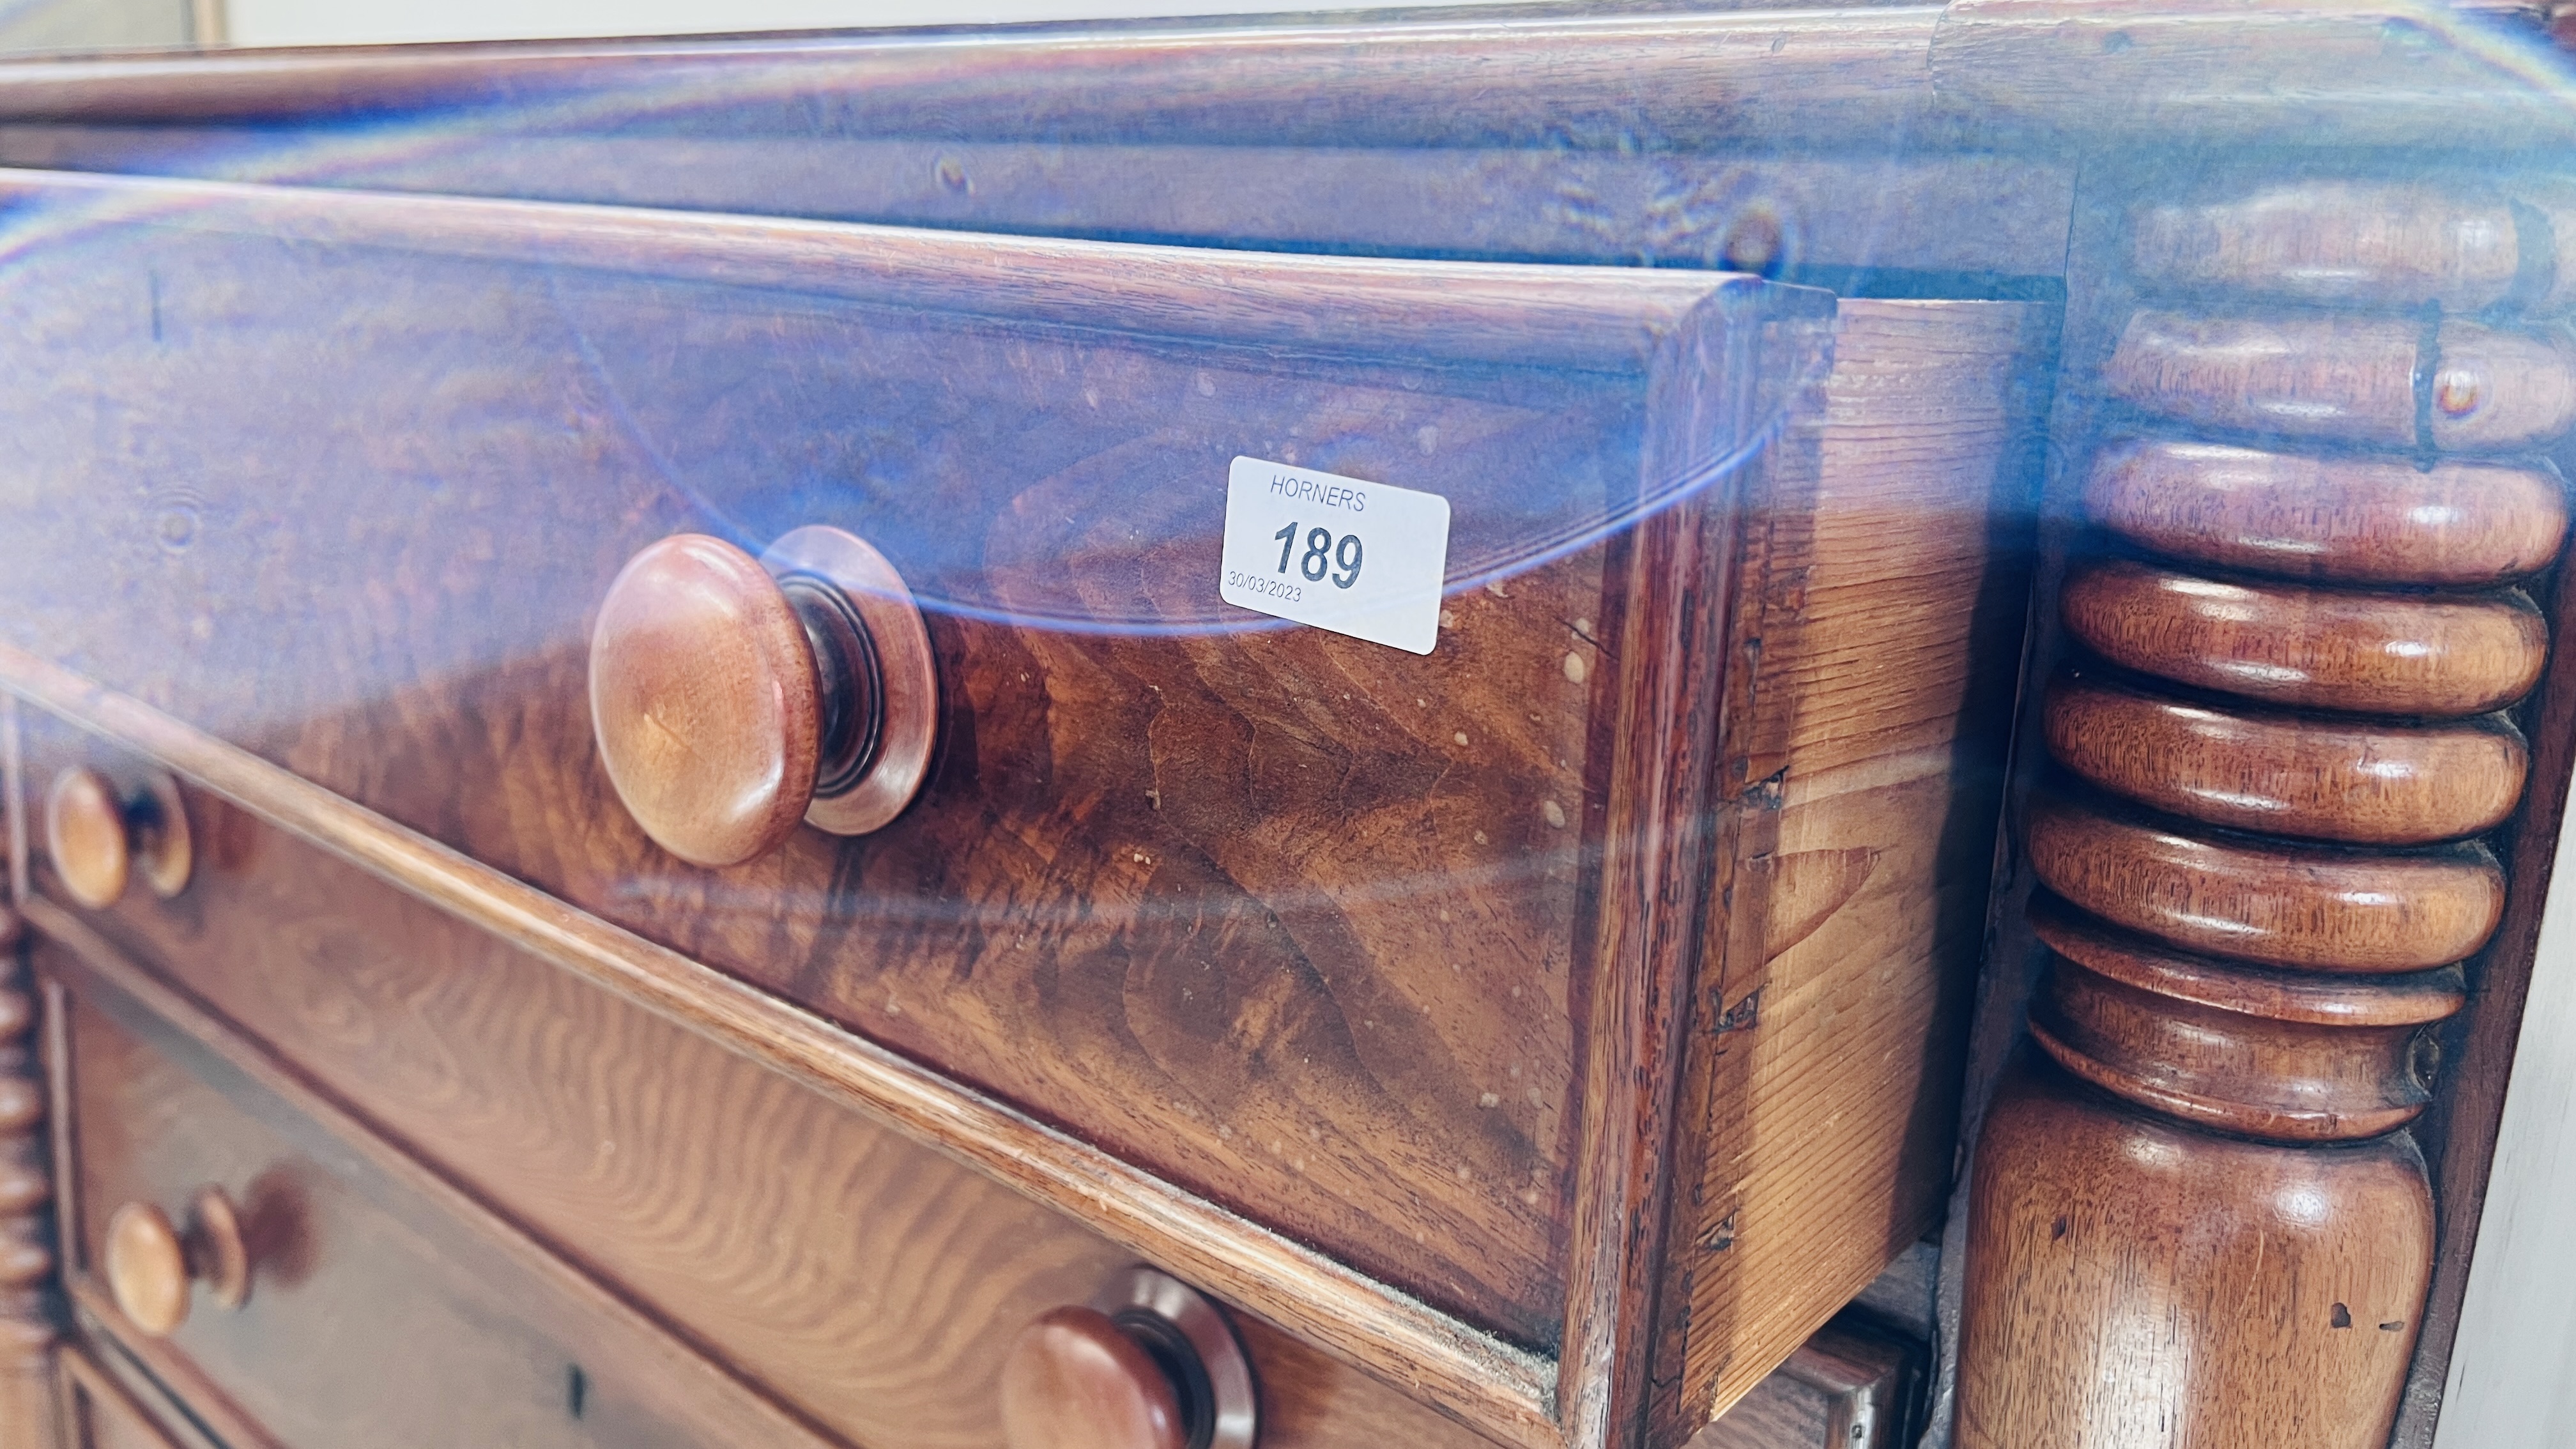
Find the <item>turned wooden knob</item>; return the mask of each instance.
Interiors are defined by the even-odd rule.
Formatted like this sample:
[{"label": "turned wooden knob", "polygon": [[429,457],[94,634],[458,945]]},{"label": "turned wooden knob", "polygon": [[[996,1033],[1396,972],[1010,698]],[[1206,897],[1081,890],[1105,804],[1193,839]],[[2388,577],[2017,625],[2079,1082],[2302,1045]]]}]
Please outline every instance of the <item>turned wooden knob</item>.
[{"label": "turned wooden knob", "polygon": [[790,534],[758,560],[723,540],[692,534],[662,539],[634,556],[609,586],[592,635],[589,688],[596,742],[613,786],[646,834],[681,859],[711,868],[739,864],[777,849],[803,820],[840,835],[872,832],[899,814],[925,780],[935,733],[936,686],[927,634],[911,595],[891,566],[865,542],[838,530],[808,527]]},{"label": "turned wooden knob", "polygon": [[183,891],[193,870],[193,847],[178,786],[170,776],[155,771],[131,794],[123,793],[100,772],[86,768],[70,768],[58,775],[47,793],[45,827],[48,855],[65,889],[78,904],[102,910],[119,901],[138,866],[149,888],[165,899]]},{"label": "turned wooden knob", "polygon": [[1000,1399],[1005,1441],[1011,1449],[1187,1449],[1188,1426],[1179,1390],[1142,1344],[1106,1314],[1088,1307],[1060,1307],[1041,1316],[1014,1340],[1002,1369]]},{"label": "turned wooden knob", "polygon": [[250,1265],[237,1211],[222,1189],[208,1186],[195,1196],[184,1231],[156,1205],[132,1201],[118,1208],[109,1220],[102,1256],[111,1296],[119,1310],[142,1332],[164,1338],[183,1324],[188,1314],[193,1283],[202,1280],[218,1305],[236,1310],[246,1302],[250,1289]]}]

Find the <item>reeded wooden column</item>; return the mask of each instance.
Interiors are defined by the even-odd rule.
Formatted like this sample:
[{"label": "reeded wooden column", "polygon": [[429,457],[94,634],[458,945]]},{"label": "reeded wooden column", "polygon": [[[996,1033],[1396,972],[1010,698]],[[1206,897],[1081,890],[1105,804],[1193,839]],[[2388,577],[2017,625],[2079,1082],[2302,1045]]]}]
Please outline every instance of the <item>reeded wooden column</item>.
[{"label": "reeded wooden column", "polygon": [[2568,524],[2562,481],[2538,453],[2576,425],[2576,354],[2514,312],[2557,305],[2556,219],[2540,203],[2386,187],[2311,185],[2147,209],[2135,221],[2132,261],[2139,296],[2097,377],[2101,421],[2079,483],[2087,527],[2056,599],[2066,645],[2045,680],[2040,734],[2054,766],[2025,806],[2020,834],[2036,889],[2028,927],[2049,955],[2023,1054],[1989,1107],[1972,1170],[1956,1443],[1977,1449],[2381,1449],[2399,1406],[2433,1263],[2435,1220],[2424,1160],[2404,1128],[2429,1102],[2440,1063],[2436,1027],[2466,1002],[2464,971],[2500,923],[2507,877],[2481,836],[2509,818],[2525,787],[2529,752],[2508,711],[2541,677],[2549,624],[2515,584],[2556,559]]},{"label": "reeded wooden column", "polygon": [[49,1157],[43,1129],[44,1092],[34,1039],[37,1012],[23,957],[19,917],[5,904],[0,904],[0,1449],[53,1449],[60,1443],[52,1365],[55,1324]]}]

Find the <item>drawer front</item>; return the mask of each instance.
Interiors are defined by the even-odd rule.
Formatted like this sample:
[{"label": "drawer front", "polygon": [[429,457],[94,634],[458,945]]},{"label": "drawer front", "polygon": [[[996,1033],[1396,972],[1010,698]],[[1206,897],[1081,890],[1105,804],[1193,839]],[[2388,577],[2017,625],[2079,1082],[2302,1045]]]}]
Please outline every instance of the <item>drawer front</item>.
[{"label": "drawer front", "polygon": [[[353,1145],[297,1112],[238,1068],[47,943],[36,953],[50,999],[65,1183],[66,1279],[76,1302],[176,1381],[210,1388],[225,1415],[245,1419],[277,1446],[678,1446],[734,1442],[748,1432],[772,1442],[820,1444],[734,1391],[695,1401],[685,1391],[713,1376],[675,1345],[560,1291],[561,1273],[533,1272],[488,1238],[414,1194]],[[160,1209],[183,1236],[195,1282],[183,1320],[164,1337],[123,1312],[110,1283],[121,1275],[146,1302],[160,1286],[151,1246],[109,1240],[133,1206]],[[200,1259],[218,1253],[196,1200],[211,1187],[229,1204],[248,1263],[248,1297],[227,1309]]]},{"label": "drawer front", "polygon": [[[224,1062],[161,1019],[282,1059],[381,1139],[396,1143],[778,1402],[847,1443],[915,1449],[987,1449],[999,1441],[995,1377],[1016,1334],[1048,1309],[1085,1302],[1135,1260],[1073,1223],[681,1028],[503,944],[203,795],[189,795],[199,866],[185,895],[163,902],[138,889],[111,914],[76,918],[38,907],[44,966],[72,985],[74,1124],[84,1155],[77,1210],[86,1243],[125,1196],[176,1204],[207,1181],[250,1197],[264,1172],[292,1171],[314,1213],[353,1201],[308,1163],[342,1168],[347,1152],[282,1136],[207,1078],[229,1082]],[[431,1308],[388,1329],[426,1336],[453,1325],[464,1338],[422,1343],[423,1375],[439,1352],[481,1364],[484,1340],[510,1345],[503,1384],[530,1416],[528,1440],[445,1438],[434,1442],[583,1443],[562,1411],[569,1363],[584,1365],[595,1423],[625,1385],[577,1339],[527,1329],[524,1289],[491,1303],[447,1282],[493,1254],[487,1243],[430,1237],[406,1219],[407,1236],[359,1261],[368,1278],[433,1260]],[[1411,1443],[1462,1448],[1481,1440],[1240,1313],[1234,1317],[1261,1390],[1263,1449],[1357,1449],[1398,1433]],[[381,1406],[375,1374],[334,1377],[330,1345],[305,1362],[295,1339],[237,1339],[259,1325],[286,1336],[344,1257],[315,1250],[297,1288],[255,1292],[239,1316],[199,1305],[172,1343],[251,1377],[225,1394],[277,1405],[279,1434],[330,1405]],[[84,1052],[94,1067],[131,1059],[133,1078],[82,1077]],[[38,734],[30,760],[62,760],[62,740]],[[738,1434],[693,1442],[780,1442]]]},{"label": "drawer front", "polygon": [[57,1361],[69,1449],[196,1449],[202,1440],[182,1440],[180,1431],[145,1406],[139,1393],[115,1379],[85,1347],[68,1346],[60,1350]]},{"label": "drawer front", "polygon": [[[508,229],[450,235],[488,203],[406,201],[377,211],[297,196],[136,225],[70,209],[79,245],[33,247],[8,292],[52,378],[9,404],[34,524],[3,544],[19,638],[598,915],[792,999],[1515,1342],[1552,1349],[1565,1320],[1590,1020],[1649,971],[1603,898],[1611,871],[1653,879],[1668,849],[1664,801],[1619,773],[1661,717],[1622,706],[1669,670],[1704,671],[1666,703],[1688,714],[1722,662],[1661,641],[1724,616],[1722,599],[1608,531],[1722,457],[1754,409],[1785,410],[1821,364],[1823,298],[1676,272],[1347,263],[1031,243],[993,263],[994,242],[814,227],[778,243],[772,225],[670,220],[666,231],[719,257],[635,270],[615,238],[513,258]],[[922,795],[887,829],[852,839],[802,829],[773,854],[722,872],[688,866],[643,837],[593,748],[585,650],[598,602],[630,555],[683,530],[763,543],[815,522],[860,532],[897,566],[927,615],[943,742]],[[1220,605],[1218,537],[1237,455],[1444,495],[1453,585],[1428,657]],[[114,610],[85,597],[102,572],[120,581]],[[745,260],[779,269],[774,285],[740,285]],[[883,255],[919,254],[888,284]]]}]

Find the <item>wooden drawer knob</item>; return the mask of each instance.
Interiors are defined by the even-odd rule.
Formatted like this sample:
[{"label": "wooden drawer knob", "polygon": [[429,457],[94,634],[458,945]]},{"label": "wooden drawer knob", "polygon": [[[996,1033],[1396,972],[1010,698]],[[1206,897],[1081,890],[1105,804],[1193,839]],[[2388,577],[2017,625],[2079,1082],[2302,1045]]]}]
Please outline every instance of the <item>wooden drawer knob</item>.
[{"label": "wooden drawer knob", "polygon": [[2086,505],[2092,517],[2146,549],[2175,558],[2293,578],[2347,583],[2476,587],[2503,583],[2545,568],[2556,556],[2569,522],[2563,484],[2539,469],[2446,460],[2422,470],[2406,459],[2356,456],[2306,456],[2200,441],[2139,440],[2104,450],[2087,473]]},{"label": "wooden drawer knob", "polygon": [[926,779],[936,730],[936,678],[925,625],[900,575],[868,543],[836,529],[808,527],[786,536],[757,560],[724,540],[680,534],[646,547],[621,570],[603,600],[590,644],[589,689],[596,742],[613,787],[649,837],[680,858],[709,868],[736,865],[775,850],[804,819],[831,833],[854,835],[879,829],[902,811]]},{"label": "wooden drawer knob", "polygon": [[101,1258],[115,1306],[141,1331],[155,1337],[167,1336],[183,1324],[188,1314],[193,1283],[203,1280],[217,1305],[238,1310],[249,1299],[251,1267],[237,1211],[223,1190],[209,1186],[195,1195],[184,1231],[156,1205],[140,1202],[125,1203],[110,1217]]},{"label": "wooden drawer knob", "polygon": [[1066,1307],[1047,1312],[1021,1333],[1010,1349],[1002,1374],[1001,1403],[1006,1443],[1013,1449],[1188,1449],[1187,1424],[1178,1388],[1147,1350],[1105,1314],[1087,1307]]},{"label": "wooden drawer knob", "polygon": [[156,771],[145,776],[138,790],[126,795],[97,770],[73,767],[56,776],[47,794],[44,823],[48,855],[63,886],[79,905],[102,910],[118,902],[138,865],[149,889],[165,899],[183,892],[193,870],[193,845],[178,785],[169,775]]},{"label": "wooden drawer knob", "polygon": [[1141,1267],[1123,1276],[1089,1305],[1060,1307],[1042,1315],[1019,1334],[1006,1354],[1000,1377],[1000,1409],[1007,1449],[1249,1449],[1256,1437],[1256,1414],[1248,1365],[1234,1336],[1215,1307],[1176,1279]]},{"label": "wooden drawer knob", "polygon": [[2458,597],[2370,594],[2302,586],[2230,583],[2126,560],[2089,566],[2069,578],[2061,597],[2062,616],[2075,637],[2113,663],[2182,683],[2277,704],[2383,714],[2453,717],[2490,712],[2518,699],[2537,682],[2546,654],[2549,630],[2537,610],[2517,594]]}]

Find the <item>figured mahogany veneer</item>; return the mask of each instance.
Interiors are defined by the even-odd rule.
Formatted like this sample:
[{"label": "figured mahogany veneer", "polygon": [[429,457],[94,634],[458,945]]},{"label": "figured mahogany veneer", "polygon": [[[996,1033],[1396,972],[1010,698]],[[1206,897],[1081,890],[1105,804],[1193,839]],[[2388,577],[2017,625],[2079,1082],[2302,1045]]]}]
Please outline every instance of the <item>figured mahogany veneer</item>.
[{"label": "figured mahogany veneer", "polygon": [[[567,207],[21,175],[5,185],[118,220],[12,274],[81,374],[177,441],[241,419],[334,442],[335,462],[283,474],[241,449],[195,458],[191,486],[245,507],[131,563],[155,621],[120,641],[58,593],[57,540],[11,539],[32,653],[68,655],[359,804],[347,821],[262,778],[234,796],[504,930],[564,963],[888,1114],[1208,1289],[1515,1443],[1603,1442],[1634,1422],[1678,1443],[1798,1344],[1927,1224],[1947,1161],[1949,1071],[1990,837],[2019,591],[2015,375],[2045,312],[2016,304],[1850,303],[1710,273],[1235,254]],[[754,545],[819,521],[863,534],[901,568],[930,623],[943,745],[917,800],[873,836],[794,829],[772,854],[719,871],[675,860],[617,803],[582,708],[596,604],[628,557],[669,534],[716,531]],[[1423,658],[1229,609],[1213,598],[1227,465],[1261,456],[1444,493],[1455,508],[1440,645]],[[94,306],[102,266],[163,297],[162,363]],[[91,454],[80,438],[42,427],[40,479]],[[1718,467],[1717,438],[1775,425],[1750,467]],[[1817,1132],[1785,1136],[1754,1104],[1781,1092]],[[440,478],[438,488],[329,486],[323,477]],[[84,717],[100,696],[44,685],[49,705]],[[395,821],[483,863],[464,873]],[[412,386],[425,351],[443,359],[440,389]],[[1888,1045],[1854,1068],[1854,1032]]]},{"label": "figured mahogany veneer", "polygon": [[2143,438],[2105,447],[2087,471],[2084,506],[2094,520],[2151,552],[2213,566],[2322,582],[2490,586],[2526,576],[2553,561],[2568,524],[2566,488],[2553,469],[2445,459],[2425,468],[2407,460],[2351,455],[2319,457],[2168,438]]},{"label": "figured mahogany veneer", "polygon": [[2499,826],[2522,797],[2529,750],[2520,732],[2501,715],[2419,726],[2228,705],[2171,696],[2090,675],[2061,674],[2046,685],[2043,724],[2050,755],[2088,780],[2118,795],[2214,825],[2323,840],[2390,845],[2424,844],[2472,835]]},{"label": "figured mahogany veneer", "polygon": [[2085,567],[2068,578],[2061,601],[2067,627],[2082,643],[2117,664],[2181,683],[2274,704],[2387,714],[2455,717],[2488,712],[2519,698],[2536,683],[2548,649],[2547,624],[2519,593],[2471,596],[2369,594],[2286,584],[2225,582],[2150,563],[2114,559]]}]

